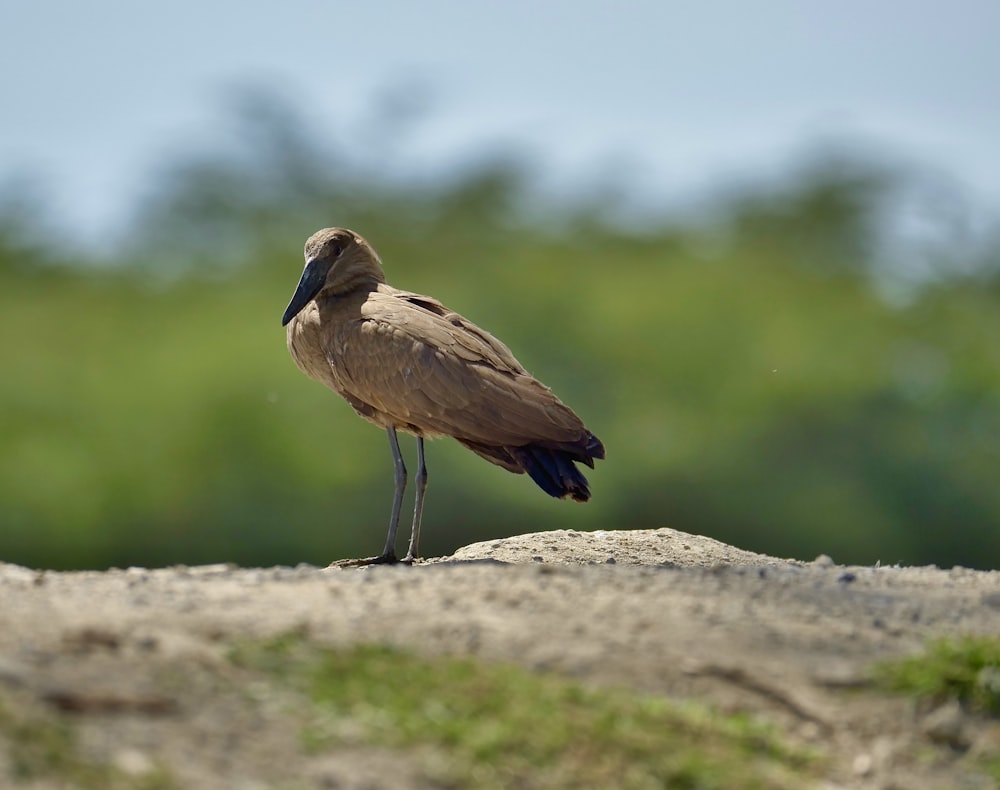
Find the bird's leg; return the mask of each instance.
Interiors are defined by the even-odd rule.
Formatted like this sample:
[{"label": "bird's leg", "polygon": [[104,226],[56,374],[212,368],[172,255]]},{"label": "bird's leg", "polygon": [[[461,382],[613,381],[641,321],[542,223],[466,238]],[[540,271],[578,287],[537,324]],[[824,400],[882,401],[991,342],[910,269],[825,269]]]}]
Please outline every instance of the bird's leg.
[{"label": "bird's leg", "polygon": [[386,543],[381,556],[385,558],[385,562],[396,562],[395,547],[396,537],[402,501],[407,481],[407,472],[399,445],[396,429],[392,426],[388,426],[387,432],[393,456],[395,490]]},{"label": "bird's leg", "polygon": [[413,519],[408,550],[403,562],[411,563],[419,557],[419,540],[423,506],[428,477],[425,461],[424,446],[424,438],[417,436],[418,467],[416,481],[417,486],[415,496]]},{"label": "bird's leg", "polygon": [[[399,445],[396,430],[391,426],[386,429],[393,456],[395,490],[393,503],[385,546],[382,553],[378,556],[361,559],[342,560],[331,563],[330,567],[355,567],[376,564],[392,564],[398,561],[395,552],[395,545],[401,506],[407,480],[407,472]],[[422,444],[420,447],[421,467],[422,465]]]}]

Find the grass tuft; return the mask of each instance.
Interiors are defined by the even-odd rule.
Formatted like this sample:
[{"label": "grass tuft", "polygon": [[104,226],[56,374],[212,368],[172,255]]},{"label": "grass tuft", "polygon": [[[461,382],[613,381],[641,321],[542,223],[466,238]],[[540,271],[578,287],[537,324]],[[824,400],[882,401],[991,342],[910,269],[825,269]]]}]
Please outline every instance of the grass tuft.
[{"label": "grass tuft", "polygon": [[920,655],[882,663],[875,668],[876,680],[882,687],[894,692],[909,694],[920,700],[940,702],[954,699],[961,703],[967,711],[1000,718],[1000,638],[967,637],[960,639],[943,639],[931,643],[926,652]]}]

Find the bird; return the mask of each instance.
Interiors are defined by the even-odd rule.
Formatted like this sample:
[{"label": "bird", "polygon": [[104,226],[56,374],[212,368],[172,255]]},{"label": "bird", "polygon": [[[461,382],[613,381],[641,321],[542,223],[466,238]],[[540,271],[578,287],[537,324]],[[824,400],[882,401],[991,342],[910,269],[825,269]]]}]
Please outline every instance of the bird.
[{"label": "bird", "polygon": [[395,490],[385,547],[378,556],[333,562],[331,566],[358,566],[399,563],[394,549],[407,473],[396,432],[401,431],[416,436],[417,468],[414,508],[409,545],[402,562],[411,564],[419,558],[420,528],[428,477],[424,449],[424,439],[450,436],[482,458],[513,473],[525,473],[550,496],[584,502],[590,499],[589,483],[574,462],[593,468],[595,459],[605,459],[605,446],[551,390],[527,372],[506,346],[495,337],[432,297],[388,286],[379,255],[367,240],[350,229],[336,227],[321,229],[309,237],[304,246],[305,267],[281,320],[291,358],[302,372],[343,397],[358,415],[386,431],[393,457]]}]

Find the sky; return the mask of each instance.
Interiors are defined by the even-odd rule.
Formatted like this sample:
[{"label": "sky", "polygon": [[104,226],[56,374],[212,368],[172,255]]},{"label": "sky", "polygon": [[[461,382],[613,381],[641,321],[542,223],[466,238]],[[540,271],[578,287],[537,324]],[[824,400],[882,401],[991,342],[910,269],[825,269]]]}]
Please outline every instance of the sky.
[{"label": "sky", "polygon": [[[1000,211],[1000,4],[992,0],[931,3],[918,0],[719,2],[517,0],[489,3],[438,0],[342,2],[311,0],[143,3],[132,0],[3,0],[0,17],[0,183],[40,182],[59,222],[92,241],[120,226],[152,177],[178,154],[226,145],[232,130],[232,96],[258,85],[286,97],[319,139],[350,140],[354,157],[379,157],[384,167],[417,174],[447,170],[496,150],[520,151],[552,188],[571,191],[600,179],[621,180],[638,194],[671,200],[693,197],[729,179],[779,172],[815,146],[846,141],[888,158],[917,164],[951,180],[972,203]],[[391,99],[409,105],[413,118],[395,129],[379,128],[374,106]]]}]

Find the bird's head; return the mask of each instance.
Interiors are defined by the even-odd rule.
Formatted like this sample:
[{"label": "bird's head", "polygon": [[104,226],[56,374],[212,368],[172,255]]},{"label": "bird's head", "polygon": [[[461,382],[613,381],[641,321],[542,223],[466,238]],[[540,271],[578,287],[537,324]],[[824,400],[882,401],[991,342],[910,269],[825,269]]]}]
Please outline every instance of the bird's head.
[{"label": "bird's head", "polygon": [[304,243],[305,266],[298,284],[282,318],[282,326],[287,325],[311,300],[324,291],[334,295],[346,293],[366,284],[384,282],[380,259],[369,243],[357,233],[343,228],[326,228],[315,233]]}]

